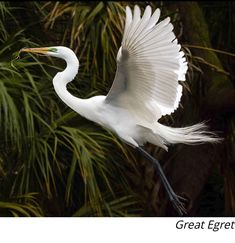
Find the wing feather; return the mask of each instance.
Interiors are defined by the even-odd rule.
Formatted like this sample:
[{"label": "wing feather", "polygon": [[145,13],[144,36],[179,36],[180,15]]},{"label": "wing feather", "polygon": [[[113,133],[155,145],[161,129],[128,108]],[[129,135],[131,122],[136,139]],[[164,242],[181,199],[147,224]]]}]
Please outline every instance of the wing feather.
[{"label": "wing feather", "polygon": [[140,9],[136,4],[132,15],[130,7],[126,6],[126,18],[122,43],[117,55],[117,68],[115,78],[112,86],[106,97],[105,102],[127,109],[135,116],[150,122],[154,122],[162,116],[173,112],[178,107],[182,93],[182,86],[178,83],[178,79],[184,81],[186,72],[188,68],[186,59],[173,31],[173,26],[170,22],[170,18],[168,17],[158,23],[160,16],[160,10],[156,9],[153,14],[150,6],[146,7],[142,17]]},{"label": "wing feather", "polygon": [[127,31],[128,31],[132,21],[132,14],[131,10],[129,6],[126,6],[126,18],[124,31],[123,38],[127,39],[126,38]]}]

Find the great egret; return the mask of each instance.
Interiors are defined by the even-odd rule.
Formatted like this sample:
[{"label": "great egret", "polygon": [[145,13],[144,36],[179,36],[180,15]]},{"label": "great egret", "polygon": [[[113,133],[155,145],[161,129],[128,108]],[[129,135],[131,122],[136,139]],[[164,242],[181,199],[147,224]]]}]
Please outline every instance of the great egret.
[{"label": "great egret", "polygon": [[162,125],[157,121],[163,116],[171,113],[178,107],[180,99],[182,95],[182,87],[178,82],[178,80],[184,81],[186,72],[188,68],[186,59],[180,45],[178,43],[169,17],[158,23],[160,15],[160,10],[156,9],[153,14],[150,6],[146,7],[142,18],[139,6],[135,5],[133,15],[129,6],[126,7],[126,16],[124,32],[121,46],[117,54],[117,66],[116,75],[112,87],[106,96],[99,95],[88,99],[81,99],[70,94],[67,90],[66,85],[73,80],[78,72],[79,66],[79,62],[74,52],[69,48],[62,46],[58,46],[35,48],[24,48],[19,51],[42,54],[49,56],[61,58],[66,61],[67,66],[63,72],[58,72],[53,79],[53,83],[55,91],[65,104],[84,117],[112,130],[123,140],[128,144],[135,148],[145,157],[156,165],[157,171],[170,200],[180,215],[186,212],[183,203],[185,199],[175,194],[163,172],[158,161],[145,151],[141,146],[148,142],[161,147],[167,151],[167,145],[176,143],[193,144],[205,142],[216,142],[217,140],[213,133],[206,131],[206,126],[202,123],[191,126],[179,128],[174,128]]}]

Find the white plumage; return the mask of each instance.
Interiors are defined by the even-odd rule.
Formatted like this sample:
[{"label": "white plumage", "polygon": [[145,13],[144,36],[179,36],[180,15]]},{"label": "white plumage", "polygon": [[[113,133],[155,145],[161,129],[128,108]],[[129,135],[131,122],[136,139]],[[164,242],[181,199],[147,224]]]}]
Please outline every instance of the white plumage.
[{"label": "white plumage", "polygon": [[188,68],[186,59],[180,45],[177,42],[169,16],[159,23],[160,10],[156,9],[153,14],[150,6],[147,6],[141,18],[141,12],[138,6],[134,7],[133,16],[131,10],[127,5],[126,10],[126,18],[124,32],[121,46],[117,54],[117,68],[115,78],[111,88],[107,96],[97,96],[87,99],[81,99],[70,94],[67,90],[66,86],[68,82],[72,81],[78,71],[79,66],[79,62],[74,52],[70,48],[59,46],[39,48],[25,48],[20,51],[44,54],[65,59],[67,65],[66,69],[62,72],[57,73],[53,80],[55,90],[60,98],[71,108],[83,116],[99,124],[112,130],[122,139],[127,143],[136,148],[147,158],[154,162],[157,166],[160,177],[172,202],[181,215],[184,208],[178,199],[182,199],[174,193],[163,173],[158,162],[144,151],[140,146],[148,142],[161,147],[167,150],[167,145],[177,143],[195,144],[205,142],[214,142],[218,140],[213,133],[205,131],[206,126],[202,123],[187,127],[181,128],[172,128],[163,125],[157,122],[161,117],[167,114],[171,114],[178,107],[182,93],[182,87],[177,81],[185,81],[185,75]]},{"label": "white plumage", "polygon": [[31,48],[23,49],[21,51],[39,53],[62,58],[66,61],[67,65],[66,69],[55,76],[53,80],[54,88],[61,99],[74,110],[83,116],[102,125],[116,132],[119,137],[132,146],[137,147],[149,142],[167,150],[167,145],[174,143],[179,143],[194,144],[204,142],[214,142],[218,139],[213,137],[214,133],[205,132],[206,126],[202,123],[183,128],[169,128],[157,122],[163,116],[171,113],[178,108],[182,92],[182,87],[177,80],[185,81],[185,75],[188,68],[186,59],[173,31],[173,26],[170,22],[169,16],[159,23],[160,10],[156,9],[153,14],[150,6],[147,6],[141,18],[141,10],[137,5],[134,7],[133,16],[131,10],[127,5],[126,10],[126,18],[124,32],[121,46],[117,54],[117,68],[115,78],[112,86],[107,96],[96,96],[89,99],[80,99],[71,95],[66,88],[67,83],[73,80],[78,71],[79,66],[79,62],[73,51],[66,47],[57,46],[48,48]]},{"label": "white plumage", "polygon": [[[128,111],[133,122],[127,130],[131,132],[134,129],[135,136],[130,136],[127,139],[128,134],[122,134],[121,137],[130,141],[127,141],[137,147],[136,142],[140,145],[148,141],[167,150],[167,144],[174,143],[195,143],[205,141],[216,141],[208,134],[203,134],[202,129],[205,129],[205,125],[199,124],[182,129],[172,128],[167,128],[156,121],[165,115],[170,114],[178,108],[182,92],[182,87],[177,80],[185,81],[185,77],[188,67],[183,51],[180,51],[181,47],[177,42],[176,36],[173,32],[173,26],[170,22],[170,18],[168,17],[159,23],[158,22],[160,15],[160,10],[156,8],[155,13],[151,14],[151,7],[147,6],[141,19],[140,10],[138,6],[134,6],[134,12],[133,16],[130,8],[126,6],[126,19],[122,43],[117,56],[117,69],[115,78],[112,86],[105,100],[105,104],[114,105]],[[140,134],[136,135],[137,127]],[[124,123],[129,124],[127,123],[124,118]]]},{"label": "white plumage", "polygon": [[[130,105],[132,102],[127,100],[137,100],[142,104],[138,108],[143,114],[147,109],[151,114],[153,121],[157,120],[163,115],[169,114],[177,108],[182,94],[182,88],[178,81],[179,80],[185,81],[185,74],[187,70],[187,63],[185,58],[183,57],[184,53],[179,51],[181,47],[177,42],[174,33],[172,32],[173,28],[169,17],[157,24],[160,16],[160,12],[158,8],[151,17],[151,7],[147,6],[141,19],[139,6],[135,6],[133,18],[129,7],[126,7],[126,23],[122,43],[117,56],[117,63],[118,67],[113,86],[107,96],[106,100],[111,102],[115,99],[120,99],[117,101],[125,107]],[[133,107],[128,107],[134,112],[137,110]],[[120,88],[123,91],[117,94]],[[127,104],[122,104],[124,99]]]}]

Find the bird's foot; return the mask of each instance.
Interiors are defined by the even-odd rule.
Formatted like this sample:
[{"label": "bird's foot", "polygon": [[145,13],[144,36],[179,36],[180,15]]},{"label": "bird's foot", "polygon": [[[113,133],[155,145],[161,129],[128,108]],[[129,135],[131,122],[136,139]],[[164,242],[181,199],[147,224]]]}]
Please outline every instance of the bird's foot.
[{"label": "bird's foot", "polygon": [[176,209],[180,216],[186,215],[187,213],[187,212],[184,205],[188,200],[187,199],[177,195],[177,194],[174,193],[170,195],[170,200],[174,207]]}]

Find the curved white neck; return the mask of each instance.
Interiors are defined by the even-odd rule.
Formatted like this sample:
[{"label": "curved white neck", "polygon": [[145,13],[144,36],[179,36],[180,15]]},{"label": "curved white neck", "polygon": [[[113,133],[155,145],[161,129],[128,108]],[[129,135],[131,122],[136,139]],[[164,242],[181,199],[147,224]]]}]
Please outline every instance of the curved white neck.
[{"label": "curved white neck", "polygon": [[76,97],[69,93],[66,86],[69,82],[73,80],[78,72],[79,66],[79,62],[74,52],[70,51],[72,52],[66,53],[66,56],[62,56],[61,58],[65,60],[67,65],[64,71],[62,72],[58,72],[53,79],[53,82],[54,88],[56,92],[63,102],[69,106],[69,107],[77,112],[83,116],[87,117],[86,116],[88,108],[86,100]]}]

